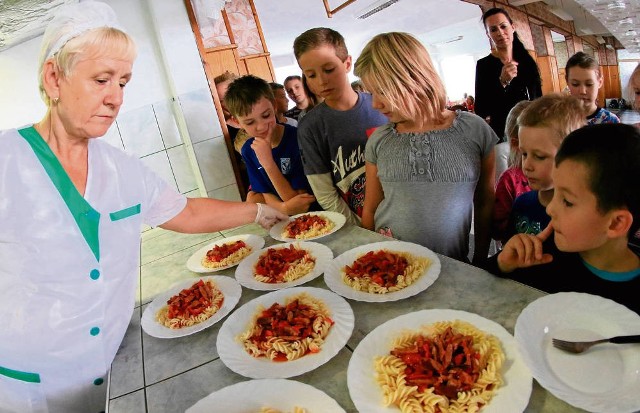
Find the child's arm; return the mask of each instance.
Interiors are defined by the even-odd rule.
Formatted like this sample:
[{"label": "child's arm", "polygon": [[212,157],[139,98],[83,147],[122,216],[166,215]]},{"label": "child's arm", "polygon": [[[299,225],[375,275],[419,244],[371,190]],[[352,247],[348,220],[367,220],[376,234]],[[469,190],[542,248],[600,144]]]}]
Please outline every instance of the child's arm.
[{"label": "child's arm", "polygon": [[509,273],[517,269],[551,262],[553,258],[551,254],[543,253],[543,242],[553,233],[553,228],[550,223],[544,230],[536,235],[522,234],[517,234],[510,239],[504,246],[502,251],[498,254],[497,261],[498,268],[504,273]]},{"label": "child's arm", "polygon": [[509,219],[513,203],[515,200],[513,184],[512,180],[508,174],[503,174],[500,178],[496,186],[495,193],[495,199],[492,214],[491,237],[502,242],[506,242],[506,236]]},{"label": "child's arm", "polygon": [[487,260],[490,240],[490,229],[495,196],[494,190],[495,176],[495,152],[493,149],[482,160],[480,176],[475,190],[474,197],[474,254],[472,262],[475,264],[480,264]]},{"label": "child's arm", "polygon": [[362,219],[362,226],[367,229],[374,231],[375,227],[374,216],[378,206],[384,198],[384,193],[377,172],[377,165],[366,161],[365,168],[366,177],[365,190],[365,195]]},{"label": "child's arm", "polygon": [[256,137],[252,143],[251,148],[255,153],[261,166],[267,174],[273,186],[276,190],[277,194],[283,201],[287,201],[300,193],[306,192],[294,190],[282,173],[279,167],[275,162],[273,158],[271,143],[270,138],[260,138]]},{"label": "child's arm", "polygon": [[256,203],[263,203],[269,205],[280,212],[290,216],[306,212],[308,211],[311,204],[315,201],[315,197],[313,195],[305,193],[298,194],[287,201],[283,201],[275,195],[268,193],[258,193],[250,191],[245,202]]},{"label": "child's arm", "polygon": [[321,207],[326,211],[334,211],[343,214],[346,218],[348,223],[360,226],[360,218],[352,211],[344,200],[339,194],[334,185],[332,180],[331,173],[321,174],[307,175],[308,180],[314,194]]}]

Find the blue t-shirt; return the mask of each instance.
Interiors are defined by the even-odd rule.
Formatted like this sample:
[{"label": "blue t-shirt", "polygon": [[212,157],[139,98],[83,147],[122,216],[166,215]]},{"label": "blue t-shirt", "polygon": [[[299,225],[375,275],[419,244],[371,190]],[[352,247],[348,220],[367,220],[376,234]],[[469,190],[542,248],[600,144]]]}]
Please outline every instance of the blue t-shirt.
[{"label": "blue t-shirt", "polygon": [[514,200],[510,218],[509,233],[509,237],[519,233],[535,235],[539,233],[546,228],[550,221],[550,217],[546,214],[546,208],[540,202],[538,198],[538,191],[530,191],[519,196]]},{"label": "blue t-shirt", "polygon": [[[297,128],[288,125],[284,125],[284,131],[282,139],[279,145],[272,149],[273,159],[283,175],[294,190],[304,189],[311,193],[311,190],[303,169],[300,154],[297,138]],[[245,142],[241,150],[242,156],[246,164],[252,191],[259,193],[269,193],[278,195],[265,170],[260,164],[254,151],[251,146],[255,138],[252,137]]]}]

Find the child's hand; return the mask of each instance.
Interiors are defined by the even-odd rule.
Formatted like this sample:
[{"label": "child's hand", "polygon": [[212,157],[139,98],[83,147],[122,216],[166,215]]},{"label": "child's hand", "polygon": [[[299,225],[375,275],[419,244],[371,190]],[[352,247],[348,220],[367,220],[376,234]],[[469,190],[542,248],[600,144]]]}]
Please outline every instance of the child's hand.
[{"label": "child's hand", "polygon": [[265,168],[269,166],[274,162],[273,158],[271,142],[269,137],[264,138],[260,137],[255,137],[253,143],[252,141],[251,148],[253,149],[260,164]]},{"label": "child's hand", "polygon": [[311,194],[305,193],[301,193],[286,201],[284,203],[286,211],[289,215],[295,215],[301,213],[307,212],[310,205],[317,199]]},{"label": "child's hand", "polygon": [[515,269],[550,263],[553,259],[552,254],[543,253],[542,243],[553,233],[553,228],[550,223],[543,231],[536,235],[522,234],[517,234],[507,241],[502,251],[498,256],[497,262],[499,267],[502,272],[507,273],[514,271]]}]

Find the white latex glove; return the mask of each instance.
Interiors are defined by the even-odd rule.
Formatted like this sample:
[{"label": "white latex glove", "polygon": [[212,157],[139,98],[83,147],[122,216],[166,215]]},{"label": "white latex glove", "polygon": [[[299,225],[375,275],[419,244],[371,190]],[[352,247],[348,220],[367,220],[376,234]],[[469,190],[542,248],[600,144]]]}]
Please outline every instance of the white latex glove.
[{"label": "white latex glove", "polygon": [[265,204],[257,203],[258,209],[256,217],[254,222],[257,223],[267,230],[273,226],[280,221],[288,220],[288,216]]}]

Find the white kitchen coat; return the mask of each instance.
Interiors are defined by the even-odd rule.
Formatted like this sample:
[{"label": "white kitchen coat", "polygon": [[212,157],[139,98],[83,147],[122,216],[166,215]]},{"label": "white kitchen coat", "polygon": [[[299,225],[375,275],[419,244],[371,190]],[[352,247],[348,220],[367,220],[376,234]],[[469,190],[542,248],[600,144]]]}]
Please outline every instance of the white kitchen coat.
[{"label": "white kitchen coat", "polygon": [[103,411],[105,407],[106,375],[124,336],[132,314],[138,277],[140,232],[142,223],[157,226],[176,216],[186,206],[186,199],[135,158],[97,139],[90,139],[88,146],[88,176],[84,198],[80,195],[48,146],[33,127],[0,132],[0,313],[2,320],[0,331],[0,412],[86,413]]}]

